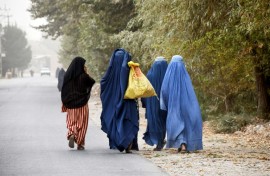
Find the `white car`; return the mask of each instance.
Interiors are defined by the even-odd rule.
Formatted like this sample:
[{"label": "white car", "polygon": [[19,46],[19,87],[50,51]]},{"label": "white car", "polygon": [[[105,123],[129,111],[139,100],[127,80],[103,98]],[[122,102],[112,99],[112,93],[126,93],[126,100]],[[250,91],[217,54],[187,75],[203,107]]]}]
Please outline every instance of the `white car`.
[{"label": "white car", "polygon": [[51,74],[50,69],[48,67],[44,67],[40,69],[42,70],[40,72],[41,76],[46,75],[50,76]]}]

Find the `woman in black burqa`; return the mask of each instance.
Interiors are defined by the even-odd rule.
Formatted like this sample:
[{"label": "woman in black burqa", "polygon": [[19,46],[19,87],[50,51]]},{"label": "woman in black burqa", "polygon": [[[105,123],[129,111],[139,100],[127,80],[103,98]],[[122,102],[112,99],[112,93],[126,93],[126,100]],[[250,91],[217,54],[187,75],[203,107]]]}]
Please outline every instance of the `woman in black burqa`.
[{"label": "woman in black burqa", "polygon": [[62,112],[67,112],[67,116],[66,121],[68,131],[67,134],[67,138],[69,141],[69,147],[74,148],[74,143],[77,143],[77,150],[84,150],[85,140],[86,130],[87,132],[89,114],[88,101],[90,97],[91,89],[95,82],[95,80],[88,75],[85,65],[86,60],[81,57],[75,57],[72,61],[67,70],[65,74],[64,79],[63,85],[61,93],[61,99],[63,104],[62,107]]},{"label": "woman in black burqa", "polygon": [[59,91],[60,92],[61,92],[63,84],[65,72],[66,71],[62,68],[61,68],[58,74],[58,82],[57,87]]}]

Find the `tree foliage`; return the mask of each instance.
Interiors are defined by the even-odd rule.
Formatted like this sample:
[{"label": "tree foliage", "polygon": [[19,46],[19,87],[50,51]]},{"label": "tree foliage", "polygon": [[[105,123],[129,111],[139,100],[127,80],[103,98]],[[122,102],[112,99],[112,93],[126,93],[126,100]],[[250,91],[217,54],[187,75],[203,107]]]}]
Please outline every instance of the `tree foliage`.
[{"label": "tree foliage", "polygon": [[31,48],[28,44],[26,37],[26,33],[20,29],[16,26],[6,26],[4,29],[4,33],[2,42],[3,44],[3,48],[6,55],[3,59],[3,75],[9,69],[19,68],[17,69],[22,70],[23,70],[27,68],[32,58],[32,53]]},{"label": "tree foliage", "polygon": [[270,118],[270,61],[269,57],[270,21],[270,3],[266,0],[196,0],[192,1],[186,0],[99,0],[61,0],[52,0],[45,2],[37,0],[32,0],[32,6],[30,11],[35,18],[47,17],[48,24],[38,27],[53,37],[63,36],[62,49],[60,53],[62,58],[79,54],[86,57],[93,74],[100,76],[106,68],[110,55],[115,48],[121,47],[127,49],[132,55],[133,59],[141,63],[142,69],[146,72],[156,57],[160,55],[165,56],[168,60],[177,53],[183,56],[204,112],[229,113],[229,112],[238,113],[253,112],[257,110],[259,117]]},{"label": "tree foliage", "polygon": [[[86,0],[82,1],[76,0],[54,0],[47,2],[36,0],[32,0],[32,5],[29,10],[34,18],[46,18],[48,22],[47,24],[39,26],[37,28],[56,38],[60,36],[65,36],[62,40],[62,48],[60,55],[61,60],[68,60],[64,63],[68,63],[74,55],[81,55],[87,59],[93,74],[100,78],[105,69],[103,64],[108,61],[113,49],[120,46],[117,41],[110,40],[111,36],[126,28],[128,22],[134,15],[134,8],[133,1],[129,0],[109,0]],[[71,41],[72,39],[72,43],[66,43]]]}]

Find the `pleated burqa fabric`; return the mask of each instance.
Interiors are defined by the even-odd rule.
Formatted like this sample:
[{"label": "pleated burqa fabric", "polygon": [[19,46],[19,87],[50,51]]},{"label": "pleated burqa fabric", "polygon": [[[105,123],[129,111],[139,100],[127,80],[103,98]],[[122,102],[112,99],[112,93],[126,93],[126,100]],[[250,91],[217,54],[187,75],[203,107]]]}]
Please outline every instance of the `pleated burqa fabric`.
[{"label": "pleated burqa fabric", "polygon": [[120,152],[121,151],[125,150],[137,135],[139,129],[138,114],[137,108],[136,101],[132,99],[124,99],[124,95],[128,84],[129,71],[130,69],[127,63],[132,59],[129,53],[123,49],[116,49],[113,53],[111,57],[109,66],[107,70],[100,83],[101,87],[101,91],[100,96],[102,104],[101,123],[101,129],[106,133],[109,140],[109,144],[111,149],[117,148]]},{"label": "pleated burqa fabric", "polygon": [[166,60],[162,57],[157,57],[151,67],[147,74],[147,78],[151,83],[155,90],[157,94],[157,97],[142,98],[142,105],[145,109],[146,107],[146,112],[145,116],[147,120],[147,128],[143,138],[147,144],[152,146],[157,144],[157,148],[162,148],[166,133],[166,123],[167,111],[161,110],[160,108],[160,104],[159,100],[161,87],[166,70],[168,65]]},{"label": "pleated burqa fabric", "polygon": [[198,101],[189,75],[185,67],[182,57],[178,55],[174,55],[172,59],[168,66],[163,82],[160,95],[160,101],[161,109],[168,111],[167,118],[166,128],[167,132],[167,148],[180,148],[180,144],[186,144],[188,151],[192,151],[199,150],[203,149],[202,140],[202,120],[201,113]]}]

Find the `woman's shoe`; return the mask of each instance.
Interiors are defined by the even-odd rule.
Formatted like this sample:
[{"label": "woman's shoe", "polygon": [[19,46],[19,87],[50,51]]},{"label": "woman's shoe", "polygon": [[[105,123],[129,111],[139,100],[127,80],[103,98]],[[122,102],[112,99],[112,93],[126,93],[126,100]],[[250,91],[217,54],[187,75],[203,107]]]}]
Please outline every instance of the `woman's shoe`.
[{"label": "woman's shoe", "polygon": [[166,144],[166,140],[164,140],[156,146],[157,147],[152,150],[154,151],[161,151],[164,147]]},{"label": "woman's shoe", "polygon": [[79,145],[77,146],[77,150],[84,150],[85,148],[83,147],[85,146]]},{"label": "woman's shoe", "polygon": [[162,144],[162,147],[163,149],[166,144],[166,140],[164,140]]},{"label": "woman's shoe", "polygon": [[131,149],[132,147],[132,143],[125,149],[126,153],[132,153]]},{"label": "woman's shoe", "polygon": [[124,150],[127,152],[125,153],[132,153],[132,151],[130,150],[126,150],[128,149]]},{"label": "woman's shoe", "polygon": [[69,143],[68,144],[70,148],[74,148],[74,145],[75,139],[74,135],[71,135],[69,138]]},{"label": "woman's shoe", "polygon": [[180,148],[178,148],[178,153],[187,153],[187,151],[186,144],[182,143],[184,144],[181,144]]},{"label": "woman's shoe", "polygon": [[131,150],[138,151],[139,151],[138,143],[137,145],[132,144]]},{"label": "woman's shoe", "polygon": [[162,149],[163,148],[159,148],[157,147],[152,150],[154,151],[161,151]]}]

